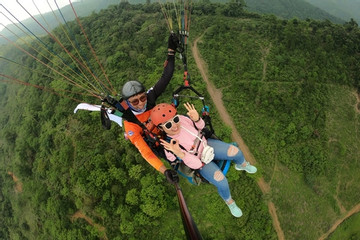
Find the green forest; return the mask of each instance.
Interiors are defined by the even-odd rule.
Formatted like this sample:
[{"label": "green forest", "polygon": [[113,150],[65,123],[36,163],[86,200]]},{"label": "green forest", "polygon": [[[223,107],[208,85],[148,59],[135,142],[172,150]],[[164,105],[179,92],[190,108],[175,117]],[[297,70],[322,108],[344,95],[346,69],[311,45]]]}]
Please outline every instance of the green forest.
[{"label": "green forest", "polygon": [[[273,14],[279,17],[286,19],[297,18],[305,20],[306,18],[317,20],[323,20],[327,19],[335,23],[343,23],[346,21],[342,19],[351,19],[349,18],[342,18],[337,15],[331,15],[332,12],[326,11],[330,9],[325,7],[315,7],[318,5],[309,3],[312,0],[249,0],[245,0],[246,4],[246,8],[250,11],[256,12],[264,14]],[[327,5],[329,1],[321,1],[323,5]],[[341,7],[339,6],[337,9]]]},{"label": "green forest", "polygon": [[[318,239],[329,231],[333,224],[360,203],[360,158],[360,29],[354,20],[341,24],[335,24],[327,20],[284,20],[271,15],[261,15],[244,10],[244,5],[237,1],[224,4],[201,1],[192,4],[188,65],[193,87],[204,94],[211,113],[216,134],[225,141],[231,142],[231,128],[223,123],[206,89],[206,85],[191,54],[192,43],[197,38],[201,56],[206,64],[210,80],[222,93],[224,105],[253,156],[258,172],[253,176],[235,170],[233,165],[227,175],[233,197],[244,214],[240,219],[231,215],[214,187],[209,184],[193,185],[181,177],[180,184],[189,209],[204,239],[279,239],[280,234],[269,211],[269,203],[273,202],[284,239]],[[125,139],[123,129],[113,123],[111,130],[103,130],[99,112],[80,111],[74,114],[78,96],[57,94],[29,86],[7,83],[0,77],[0,213],[0,239],[186,239],[174,187],[145,161],[130,142]],[[113,86],[119,91],[123,83],[137,78],[149,88],[160,78],[167,52],[167,25],[158,3],[132,5],[123,2],[80,19],[85,31]],[[61,79],[49,69],[9,44],[0,48],[0,72],[31,84],[71,90],[72,86],[65,86]],[[342,224],[338,232],[331,234],[327,239],[360,238],[360,231],[356,227],[359,217],[359,212]],[[159,101],[170,101],[172,92],[183,83],[183,66],[181,60],[177,57],[174,77]],[[74,20],[69,25],[79,42],[85,45],[79,25]],[[40,39],[50,45],[54,52],[60,51],[56,43],[47,35]],[[66,39],[59,26],[52,33],[65,43]],[[44,51],[38,57],[57,61],[57,57]],[[265,194],[259,187],[260,178],[270,187]],[[82,97],[81,101],[100,105],[92,97]],[[28,45],[21,43],[29,52],[35,41]],[[92,61],[90,49],[84,53]]]}]

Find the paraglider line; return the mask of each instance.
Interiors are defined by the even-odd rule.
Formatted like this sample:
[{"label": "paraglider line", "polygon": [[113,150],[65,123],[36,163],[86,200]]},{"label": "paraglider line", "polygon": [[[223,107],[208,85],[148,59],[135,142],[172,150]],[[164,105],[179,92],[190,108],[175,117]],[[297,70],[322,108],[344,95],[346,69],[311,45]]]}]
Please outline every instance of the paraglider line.
[{"label": "paraglider line", "polygon": [[32,55],[24,49],[19,46],[15,43],[10,40],[1,34],[0,35],[1,36],[4,38],[17,48],[19,49],[36,60],[37,61],[54,71],[78,87],[83,89],[87,91],[93,95],[94,96],[100,98],[99,96],[91,92],[90,90],[83,87],[67,77],[55,69],[48,65],[43,62],[34,56]]},{"label": "paraglider line", "polygon": [[[29,32],[43,45],[44,45],[49,53],[51,52],[53,56],[57,56],[61,61],[62,63],[70,68],[72,72],[81,77],[83,77],[76,73],[74,69],[68,64],[67,64],[63,58],[62,58],[48,47],[49,46],[45,43],[39,38],[29,29],[16,18],[6,7],[1,4],[0,5],[1,6],[14,18]],[[25,32],[15,23],[5,15],[2,13],[5,17],[9,20],[19,29],[28,36],[31,36]],[[8,29],[7,26],[6,29]],[[95,88],[94,90],[96,90]]]},{"label": "paraglider line", "polygon": [[[86,68],[78,59],[65,48],[61,42],[48,31],[43,27],[41,23],[39,23],[37,19],[32,16],[23,6],[19,1],[20,0],[16,0],[16,1],[30,16],[44,31],[46,31],[49,36],[59,44],[62,49],[64,49],[67,54],[73,59],[81,65],[82,67]],[[96,77],[90,70],[90,74],[96,79]]]},{"label": "paraglider line", "polygon": [[[71,35],[74,40],[76,47],[74,45],[72,41],[69,36],[65,30],[62,26],[62,23],[61,26],[63,31],[66,35],[69,41],[72,45],[83,62],[86,62],[86,66],[96,75],[97,79],[99,77],[94,73],[96,72],[92,69],[91,65],[88,60],[84,54],[82,54],[80,46],[75,37],[75,36],[71,30],[61,10],[58,5],[56,0],[54,0],[54,1],[61,16],[64,22],[66,27],[67,27],[68,31]],[[99,81],[97,82],[103,90],[104,91],[105,86]],[[54,16],[55,16],[59,23],[61,23],[60,22],[53,11]],[[82,59],[85,58],[85,61]],[[78,50],[79,48],[79,52]]]},{"label": "paraglider line", "polygon": [[[71,44],[74,48],[77,53],[80,57],[82,61],[83,62],[84,62],[81,56],[78,52],[76,47],[74,45],[64,28],[63,25],[59,19],[56,15],[50,4],[48,0],[47,1],[48,5],[50,8],[56,20],[58,21],[59,25],[63,31],[65,35]],[[92,86],[93,88],[93,89],[97,90],[97,86],[96,88],[92,83],[87,77],[85,73],[83,72],[81,68],[78,68],[86,80],[86,82]],[[86,64],[87,71],[91,73],[92,72],[91,69],[90,70]],[[101,91],[104,91],[104,89],[100,83],[99,86],[101,89]],[[96,83],[99,83],[99,81],[96,81],[97,77],[97,76],[94,78]]]},{"label": "paraglider line", "polygon": [[0,76],[7,78],[12,80],[12,81],[4,79],[0,79],[0,81],[7,83],[15,83],[13,82],[20,84],[33,87],[40,89],[44,91],[46,91],[55,95],[57,95],[61,97],[65,97],[69,99],[73,100],[77,102],[83,102],[78,99],[70,97],[66,95],[61,94],[54,90],[55,89],[51,89],[41,86],[37,85],[22,81],[13,77],[5,75],[5,74],[0,73]]},{"label": "paraglider line", "polygon": [[76,19],[82,31],[90,49],[97,62],[101,69],[106,79],[109,84],[111,89],[108,88],[112,94],[115,94],[115,90],[114,92],[112,85],[107,76],[104,69],[97,56],[92,46],[82,25],[74,8],[72,2],[71,4],[71,0],[69,0],[69,2],[74,13]]}]

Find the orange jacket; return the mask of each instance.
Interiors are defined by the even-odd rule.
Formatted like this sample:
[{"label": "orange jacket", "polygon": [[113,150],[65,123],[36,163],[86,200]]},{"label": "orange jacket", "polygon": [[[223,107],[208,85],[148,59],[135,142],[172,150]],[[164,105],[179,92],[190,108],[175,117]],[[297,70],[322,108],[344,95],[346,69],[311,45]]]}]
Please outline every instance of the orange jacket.
[{"label": "orange jacket", "polygon": [[[155,134],[159,134],[159,130],[156,127],[153,131],[154,125],[148,122],[151,110],[156,104],[156,100],[164,91],[171,79],[174,71],[175,57],[174,55],[169,55],[166,60],[164,66],[164,70],[162,75],[158,81],[153,87],[148,90],[147,95],[147,104],[146,111],[140,114],[137,114],[136,116],[140,122],[144,124],[147,128],[149,130]],[[158,158],[145,141],[142,127],[135,123],[124,120],[124,126],[125,134],[132,143],[139,151],[144,159],[152,166],[157,170],[164,165],[162,161]]]},{"label": "orange jacket", "polygon": [[[124,121],[124,128],[126,136],[139,151],[144,159],[153,167],[157,170],[159,170],[161,166],[163,166],[164,165],[162,161],[157,157],[145,141],[143,137],[143,130],[138,124],[126,121]],[[144,123],[148,130],[152,130],[150,129],[154,126],[150,123],[146,124],[147,120],[149,119],[151,110],[149,110],[141,114],[135,116],[140,120],[140,122]],[[159,131],[156,127],[152,132],[155,134],[159,134]]]}]

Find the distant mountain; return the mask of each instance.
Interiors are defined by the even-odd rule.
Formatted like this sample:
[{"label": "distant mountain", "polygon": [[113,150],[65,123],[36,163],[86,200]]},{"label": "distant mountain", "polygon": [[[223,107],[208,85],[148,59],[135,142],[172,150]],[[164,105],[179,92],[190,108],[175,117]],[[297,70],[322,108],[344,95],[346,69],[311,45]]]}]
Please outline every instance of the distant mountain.
[{"label": "distant mountain", "polygon": [[327,1],[321,0],[304,0],[320,8],[337,17],[345,20],[348,21],[352,18],[359,24],[360,24],[360,0],[325,0]]},{"label": "distant mountain", "polygon": [[[266,14],[273,14],[279,17],[286,19],[290,19],[295,17],[301,19],[306,19],[306,18],[318,20],[322,20],[327,19],[335,23],[343,23],[344,20],[334,16],[323,10],[309,3],[304,0],[245,0],[247,5],[247,9],[254,12]],[[314,1],[325,2],[320,0],[308,0],[310,1]]]},{"label": "distant mountain", "polygon": [[[72,3],[77,14],[77,15],[82,17],[90,15],[93,12],[98,12],[102,9],[104,9],[112,5],[118,5],[121,0],[83,0]],[[42,18],[41,15],[36,15],[34,16],[49,32],[60,24],[52,12],[42,14],[43,16]],[[31,33],[27,32],[21,25],[17,23],[17,25],[21,27],[21,30],[13,24],[7,26],[13,33],[4,28],[0,33],[13,41],[20,37],[24,37],[26,34],[22,31],[24,31],[31,35]],[[36,35],[44,35],[47,33],[31,18],[26,19],[21,22]],[[71,6],[67,5],[60,9],[66,21],[71,21],[75,19],[75,16]],[[64,24],[62,17],[59,13],[58,9],[53,9],[58,19]],[[0,45],[9,43],[4,38],[0,38]]]}]

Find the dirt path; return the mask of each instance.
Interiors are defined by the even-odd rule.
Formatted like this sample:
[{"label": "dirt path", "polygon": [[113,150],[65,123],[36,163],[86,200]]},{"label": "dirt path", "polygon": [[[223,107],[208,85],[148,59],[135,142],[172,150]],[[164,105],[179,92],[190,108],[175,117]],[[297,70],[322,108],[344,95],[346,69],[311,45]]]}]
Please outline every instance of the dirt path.
[{"label": "dirt path", "polygon": [[346,211],[345,207],[342,204],[339,198],[338,198],[340,186],[340,179],[337,184],[336,191],[336,195],[334,197],[337,203],[340,210],[341,214],[344,214]]},{"label": "dirt path", "polygon": [[8,171],[8,173],[12,178],[15,183],[15,190],[17,193],[21,193],[23,190],[23,186],[21,181],[19,181],[19,180],[13,173],[13,172]]},{"label": "dirt path", "polygon": [[359,94],[356,90],[354,93],[354,94],[357,100],[357,101],[355,105],[355,111],[358,113],[360,113],[360,92]]},{"label": "dirt path", "polygon": [[[193,41],[192,50],[193,56],[203,79],[206,83],[208,91],[216,107],[218,112],[222,119],[224,123],[230,126],[232,130],[232,139],[238,143],[246,159],[253,164],[256,163],[255,159],[244,142],[237,130],[229,114],[225,108],[222,99],[222,92],[214,86],[212,82],[209,81],[208,77],[206,64],[204,62],[201,57],[197,47],[197,43],[199,42],[203,35]],[[274,205],[271,201],[268,201],[268,206],[270,215],[272,216],[274,228],[275,228],[279,240],[285,240],[284,234],[282,230],[276,213],[276,209]],[[266,194],[270,192],[270,186],[265,182],[263,178],[260,178],[257,183],[263,193]]]},{"label": "dirt path", "polygon": [[333,226],[329,229],[329,231],[320,237],[319,240],[325,240],[331,233],[335,231],[338,226],[345,220],[354,214],[360,212],[360,204],[357,204],[356,206],[349,211],[347,213],[344,217],[336,221]]},{"label": "dirt path", "polygon": [[264,81],[266,77],[267,68],[267,64],[268,64],[266,59],[270,52],[271,46],[272,48],[271,42],[269,46],[270,47],[263,47],[261,50],[262,56],[261,61],[263,64],[262,81]]},{"label": "dirt path", "polygon": [[105,227],[102,226],[98,224],[94,224],[93,220],[87,216],[80,210],[79,210],[71,216],[71,220],[72,222],[79,218],[81,218],[83,219],[91,225],[95,227],[99,232],[103,233],[103,237],[100,239],[107,240],[108,240],[107,235],[106,237]]}]

